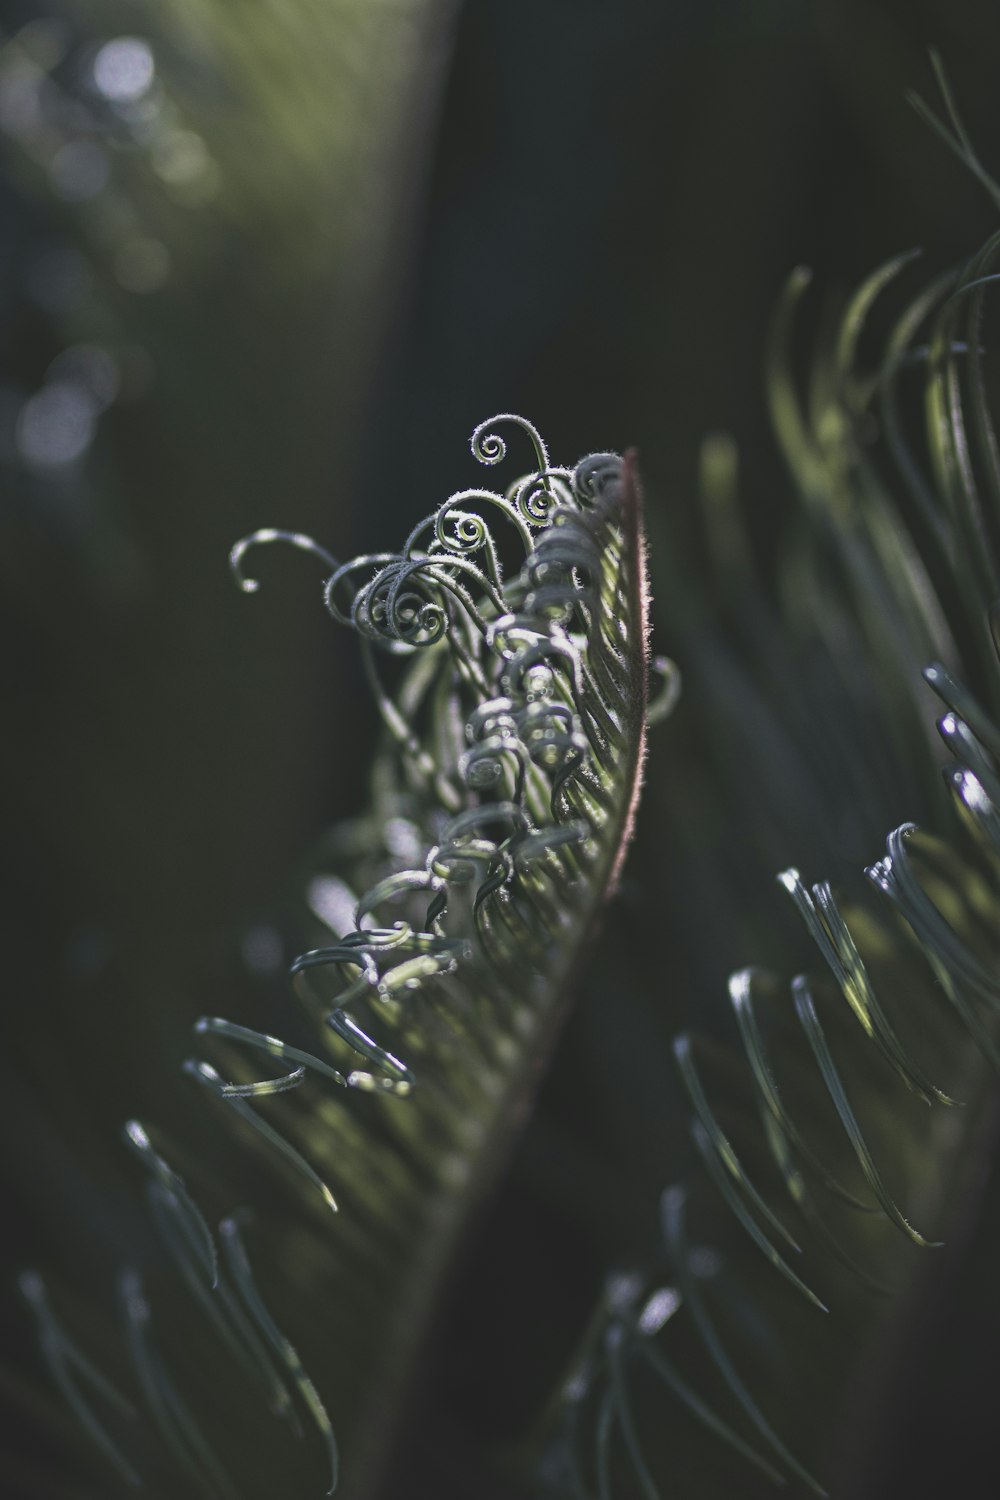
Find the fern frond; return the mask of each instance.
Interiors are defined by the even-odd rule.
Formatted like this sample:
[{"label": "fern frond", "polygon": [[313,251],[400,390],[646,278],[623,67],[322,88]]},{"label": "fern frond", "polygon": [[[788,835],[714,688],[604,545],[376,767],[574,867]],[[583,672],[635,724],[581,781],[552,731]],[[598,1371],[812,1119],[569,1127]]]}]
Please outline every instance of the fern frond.
[{"label": "fern frond", "polygon": [[[223,1018],[206,1016],[195,1029],[223,1055],[230,1079],[202,1058],[185,1065],[244,1141],[264,1142],[263,1160],[282,1173],[291,1208],[266,1234],[274,1264],[310,1263],[309,1296],[324,1309],[321,1343],[305,1329],[310,1376],[264,1304],[230,1209],[220,1227],[227,1260],[224,1275],[204,1215],[142,1126],[132,1121],[126,1138],[149,1170],[152,1217],[188,1295],[186,1318],[215,1336],[280,1417],[294,1415],[288,1379],[328,1445],[333,1477],[350,1496],[370,1493],[388,1453],[387,1434],[408,1388],[442,1282],[470,1213],[490,1190],[563,1019],[579,960],[620,873],[641,783],[647,717],[648,609],[640,494],[634,457],[597,454],[571,469],[553,467],[537,430],[518,417],[483,423],[471,438],[474,456],[491,466],[505,458],[504,421],[531,439],[536,467],[504,491],[460,490],[413,530],[400,552],[367,555],[344,565],[300,533],[259,531],[233,548],[232,568],[246,593],[257,587],[242,571],[249,548],[280,540],[308,553],[326,568],[325,603],[334,619],[356,630],[385,732],[373,769],[373,802],[356,855],[336,871],[361,896],[348,931],[314,926],[315,941],[292,965],[293,982],[315,1026],[309,1048]],[[212,1446],[152,1341],[150,1305],[137,1271],[123,1285],[128,1340],[146,1403],[177,1466],[207,1493],[255,1494],[253,1473],[231,1474]],[[260,1079],[248,1071],[257,1052],[275,1058],[287,1071]],[[666,670],[666,697],[676,697],[676,674]],[[515,547],[521,553],[509,578],[504,563]],[[292,1092],[305,1107],[284,1112]],[[269,1119],[260,1108],[279,1094]]]}]

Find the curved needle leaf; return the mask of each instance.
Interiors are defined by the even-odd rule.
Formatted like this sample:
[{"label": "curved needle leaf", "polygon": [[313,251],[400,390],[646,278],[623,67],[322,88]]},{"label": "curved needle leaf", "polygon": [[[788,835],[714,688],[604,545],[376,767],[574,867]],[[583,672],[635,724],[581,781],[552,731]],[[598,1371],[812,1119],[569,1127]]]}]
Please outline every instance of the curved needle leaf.
[{"label": "curved needle leaf", "polygon": [[242,1097],[226,1092],[227,1086],[215,1069],[205,1062],[191,1059],[185,1062],[183,1070],[223,1100],[319,1190],[327,1206],[334,1212],[338,1212],[338,1205],[328,1186],[300,1152],[265,1120],[255,1113]]},{"label": "curved needle leaf", "polygon": [[751,1422],[767,1443],[793,1473],[816,1495],[826,1497],[827,1492],[794,1456],[768,1422],[735,1368],[707,1312],[691,1272],[684,1230],[684,1190],[676,1186],[665,1190],[661,1200],[661,1213],[664,1235],[674,1268],[682,1298],[692,1315],[705,1345],[721,1375]]},{"label": "curved needle leaf", "polygon": [[124,1139],[130,1148],[151,1172],[153,1176],[173,1197],[177,1204],[185,1238],[213,1286],[218,1284],[218,1266],[215,1242],[207,1222],[179,1176],[154,1149],[146,1131],[138,1120],[129,1120],[124,1127]]},{"label": "curved needle leaf", "polygon": [[845,1092],[823,1032],[806,979],[797,975],[791,983],[797,1012],[827,1088],[864,1175],[887,1215],[916,1244],[925,1248],[938,1247],[941,1243],[926,1240],[908,1221],[897,1206],[885,1186]]},{"label": "curved needle leaf", "polygon": [[151,1313],[138,1272],[131,1268],[122,1273],[120,1284],[128,1344],[132,1354],[140,1387],[164,1439],[182,1470],[210,1500],[240,1500],[219,1460],[195,1421],[188,1406],[181,1397],[154,1344],[151,1332]]},{"label": "curved needle leaf", "polygon": [[611,1382],[610,1389],[624,1440],[634,1472],[645,1500],[662,1500],[661,1491],[654,1481],[643,1454],[633,1413],[624,1362],[623,1346],[624,1342],[623,1331],[616,1326],[609,1330],[608,1345],[608,1354]]},{"label": "curved needle leaf", "polygon": [[783,1133],[799,1153],[813,1168],[830,1191],[855,1210],[865,1212],[875,1211],[873,1205],[863,1202],[839,1181],[816,1154],[808,1140],[790,1117],[781,1099],[775,1079],[769,1064],[762,1034],[755,1015],[752,999],[752,985],[756,970],[746,969],[730,977],[729,985],[730,998],[760,1098]]},{"label": "curved needle leaf", "polygon": [[339,1453],[335,1435],[324,1405],[313,1383],[306,1373],[295,1350],[274,1321],[257,1290],[240,1230],[240,1216],[236,1215],[223,1220],[219,1228],[231,1274],[249,1310],[255,1319],[264,1337],[287,1368],[326,1445],[331,1477],[327,1494],[332,1495],[337,1488],[339,1473]]},{"label": "curved needle leaf", "polygon": [[723,1168],[705,1130],[697,1120],[692,1125],[692,1135],[698,1150],[713,1180],[739,1221],[773,1266],[814,1306],[823,1313],[829,1309],[791,1268],[756,1222],[734,1188],[732,1182]]},{"label": "curved needle leaf", "polygon": [[42,1278],[36,1271],[24,1271],[18,1279],[19,1290],[37,1319],[41,1351],[54,1381],[66,1402],[91,1440],[131,1489],[143,1488],[141,1477],[122,1453],[82,1393],[73,1373],[74,1369],[91,1388],[127,1419],[134,1420],[137,1414],[135,1408],[92,1363],[69,1337],[51,1309]]},{"label": "curved needle leaf", "polygon": [[930,1082],[919,1068],[910,1059],[880,1004],[853,939],[835,903],[829,884],[816,885],[811,896],[801,881],[797,870],[789,869],[778,876],[779,882],[790,895],[835,979],[845,999],[864,1030],[907,1086],[928,1104],[934,1100],[949,1105],[957,1103]]},{"label": "curved needle leaf", "polygon": [[789,1195],[802,1214],[808,1226],[836,1260],[850,1271],[860,1284],[875,1295],[887,1297],[894,1289],[877,1278],[851,1254],[829,1227],[816,1205],[813,1195],[803,1175],[796,1166],[791,1149],[779,1126],[772,1116],[765,1113],[763,1120],[764,1131],[772,1154],[785,1181]]},{"label": "curved needle leaf", "polygon": [[785,1477],[760,1454],[746,1443],[742,1437],[709,1407],[683,1378],[659,1348],[649,1341],[638,1346],[639,1354],[678,1398],[704,1426],[776,1484],[785,1485]]},{"label": "curved needle leaf", "polygon": [[293,1062],[298,1065],[297,1072],[301,1074],[304,1069],[315,1071],[342,1087],[347,1087],[347,1081],[343,1074],[312,1054],[284,1043],[278,1039],[217,1017],[202,1017],[195,1024],[195,1034],[214,1034],[231,1041],[243,1043],[277,1058]]},{"label": "curved needle leaf", "polygon": [[174,1193],[156,1180],[148,1184],[147,1195],[157,1227],[186,1285],[221,1337],[243,1367],[262,1383],[272,1410],[278,1415],[287,1417],[295,1427],[296,1421],[290,1398],[268,1355],[229,1287],[221,1276],[215,1289],[205,1280],[202,1270],[187,1241],[184,1217]]},{"label": "curved needle leaf", "polygon": [[[732,1146],[719,1126],[706,1097],[692,1059],[690,1038],[684,1033],[674,1041],[674,1053],[684,1082],[697,1114],[701,1132],[695,1141],[702,1153],[709,1149],[716,1162],[709,1168],[730,1203],[732,1190],[729,1178],[738,1183],[757,1210],[794,1251],[800,1252],[800,1247],[780,1219],[773,1212],[752,1184]],[[721,1167],[727,1175],[724,1187],[716,1174]],[[760,1233],[755,1224],[754,1239]],[[767,1254],[778,1254],[772,1248]]]}]

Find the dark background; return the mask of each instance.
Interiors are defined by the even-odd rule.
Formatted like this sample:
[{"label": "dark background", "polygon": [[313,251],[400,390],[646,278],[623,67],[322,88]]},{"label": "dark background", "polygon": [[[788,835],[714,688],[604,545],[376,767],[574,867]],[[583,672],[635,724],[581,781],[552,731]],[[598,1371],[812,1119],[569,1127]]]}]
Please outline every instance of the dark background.
[{"label": "dark background", "polygon": [[[884,257],[919,244],[934,271],[970,252],[994,226],[989,201],[904,100],[907,89],[934,94],[926,46],[938,47],[983,160],[1000,165],[996,92],[1000,15],[992,4],[519,1],[250,9],[238,20],[222,5],[93,4],[50,9],[5,1],[0,59],[0,669],[4,679],[3,850],[5,1253],[11,1268],[38,1262],[83,1290],[138,1226],[116,1132],[127,1114],[176,1121],[186,1112],[177,1072],[199,1013],[239,1013],[248,987],[271,985],[282,960],[271,918],[311,842],[360,803],[375,727],[350,641],[322,614],[316,569],[290,552],[260,558],[261,597],[242,598],[226,573],[231,542],[262,524],[311,532],[339,556],[394,545],[449,490],[478,482],[466,439],[492,411],[521,411],[540,426],[558,463],[596,448],[638,447],[646,479],[659,630],[668,636],[700,547],[695,482],[702,436],[718,428],[735,434],[752,537],[764,569],[791,500],[768,430],[760,368],[769,316],[792,266],[816,268],[815,315]],[[680,1021],[721,1005],[727,971],[780,941],[750,892],[783,860],[828,861],[827,803],[783,855],[746,846],[742,826],[712,827],[703,868],[675,868],[660,852],[672,812],[668,751],[653,749],[648,848],[641,833],[631,891],[659,880],[658,959],[668,980],[661,1010],[631,1017],[656,1063],[635,1089],[631,1056],[611,1054],[585,1109],[607,1178],[640,1152],[663,1181],[675,1151],[666,1045]],[[119,387],[74,459],[57,463],[27,447],[25,406],[54,380],[53,360],[82,345],[111,354]],[[113,110],[88,84],[97,47],[122,34],[147,38],[157,62],[158,117]],[[963,1354],[968,1384],[932,1397],[938,1456],[960,1444],[971,1473],[979,1413],[971,1394],[985,1352]],[[554,1098],[569,1095],[573,1061],[600,1048],[586,1004],[556,1064]],[[197,134],[213,167],[170,177],[160,131]],[[4,1300],[4,1381],[18,1383],[28,1334],[20,1306]],[[560,1281],[556,1235],[542,1226],[507,1249]],[[865,837],[873,854],[890,822],[914,810],[888,793]],[[103,153],[107,183],[92,192],[70,146]],[[581,1301],[615,1242],[611,1233],[582,1256]],[[10,1471],[27,1477],[40,1465],[23,1433]],[[918,1469],[930,1494],[934,1457]],[[758,795],[732,784],[721,800]]]}]

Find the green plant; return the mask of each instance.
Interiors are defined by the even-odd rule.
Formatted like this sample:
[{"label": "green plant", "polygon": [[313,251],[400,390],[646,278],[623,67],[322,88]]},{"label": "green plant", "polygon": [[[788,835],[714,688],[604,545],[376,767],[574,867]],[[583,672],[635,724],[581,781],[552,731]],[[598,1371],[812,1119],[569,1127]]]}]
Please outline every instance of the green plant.
[{"label": "green plant", "polygon": [[[384,723],[384,745],[373,772],[373,806],[344,875],[367,895],[352,903],[354,926],[304,953],[292,966],[321,1054],[221,1018],[202,1018],[195,1031],[220,1045],[238,1081],[228,1082],[205,1060],[185,1068],[305,1180],[305,1224],[287,1217],[275,1233],[275,1252],[308,1233],[318,1269],[312,1293],[330,1307],[338,1359],[325,1363],[322,1386],[343,1440],[348,1493],[368,1493],[383,1463],[388,1413],[404,1399],[443,1275],[454,1257],[460,1230],[493,1181],[552,1044],[586,940],[618,876],[638,797],[645,743],[647,650],[645,554],[635,460],[597,454],[571,470],[552,467],[540,437],[522,418],[505,417],[477,427],[471,446],[479,461],[495,465],[507,454],[498,426],[509,422],[530,437],[537,467],[503,493],[480,489],[457,492],[413,530],[400,552],[364,556],[344,566],[302,534],[260,531],[234,547],[231,563],[244,592],[258,587],[242,570],[249,547],[286,541],[324,562],[328,610],[360,635],[366,673]],[[273,1364],[275,1354],[327,1439],[335,1488],[340,1460],[325,1406],[256,1291],[236,1217],[223,1219],[224,1271],[202,1212],[140,1123],[131,1121],[125,1138],[152,1171],[146,1194],[165,1247],[201,1315],[282,1416],[293,1415],[292,1396]],[[234,1454],[232,1480],[150,1342],[148,1305],[137,1272],[123,1273],[122,1295],[135,1371],[157,1424],[187,1481],[215,1494],[252,1482]],[[126,1405],[63,1332],[33,1271],[21,1283],[39,1318],[46,1361],[73,1407],[127,1482],[137,1467],[115,1445],[82,1388],[87,1384],[121,1410]],[[254,1110],[252,1101],[296,1089],[310,1073],[320,1085],[312,1105],[280,1129]],[[291,1071],[262,1081],[247,1078],[247,1049],[291,1063]],[[378,658],[409,663],[389,688]],[[505,582],[502,559],[512,541],[520,561],[515,575]],[[495,537],[486,516],[507,527],[509,538]]]},{"label": "green plant", "polygon": [[[131,1122],[126,1136],[149,1170],[146,1192],[157,1240],[139,1245],[119,1284],[129,1365],[113,1332],[99,1330],[85,1355],[32,1272],[23,1283],[52,1373],[126,1484],[142,1462],[155,1492],[286,1493],[319,1481],[275,1429],[231,1431],[239,1384],[297,1429],[296,1402],[319,1427],[345,1494],[376,1486],[390,1429],[461,1230],[491,1191],[571,990],[582,987],[579,954],[620,868],[644,757],[646,613],[635,464],[600,455],[574,472],[552,468],[534,428],[519,423],[536,447],[533,472],[507,492],[461,491],[414,531],[401,551],[341,566],[300,534],[260,532],[235,549],[238,570],[249,544],[284,539],[324,563],[330,612],[356,628],[384,728],[369,815],[335,834],[310,882],[309,948],[292,968],[314,1030],[300,1041],[213,1016],[199,1023],[235,1082],[202,1060],[187,1067],[240,1139],[267,1147],[249,1161],[281,1166],[249,1241],[265,1299],[251,1270],[230,1183],[218,1168]],[[929,679],[949,708],[940,729],[955,758],[948,781],[968,831],[945,842],[901,827],[870,876],[896,910],[888,918],[789,871],[781,878],[829,972],[786,985],[758,969],[736,976],[730,992],[747,1059],[685,1032],[675,1050],[694,1114],[691,1135],[705,1167],[662,1195],[663,1245],[611,1276],[555,1401],[501,1482],[513,1488],[536,1465],[541,1486],[577,1496],[720,1492],[830,1471],[829,1441],[857,1417],[843,1397],[874,1348],[888,1369],[923,1253],[974,1171],[993,1042],[998,683],[990,617],[996,597],[999,489],[978,329],[997,247],[992,242],[954,277],[938,280],[899,315],[872,369],[860,355],[875,297],[905,268],[895,261],[865,284],[816,360],[805,400],[792,373],[791,313],[806,279],[797,274],[778,320],[770,383],[776,425],[804,503],[771,579],[761,581],[742,542],[724,442],[706,452],[718,595],[732,646],[684,670],[707,687],[718,755],[742,732],[739,796],[753,831],[749,767],[761,755],[760,796],[822,804],[800,777],[803,740],[817,763],[829,754],[869,836],[879,754],[861,758],[838,720],[856,712],[885,739],[888,778],[911,774],[934,827],[946,825],[933,791],[918,667],[939,657]],[[749,725],[746,705],[774,703],[791,680],[802,695],[787,734]],[[158,1431],[137,1430],[107,1374],[131,1369]],[[660,965],[632,963],[617,932],[609,945],[616,984],[655,987]],[[222,1269],[204,1218],[172,1162],[222,1220]],[[666,591],[668,616],[695,610],[679,566]],[[504,450],[488,423],[472,439],[478,457],[499,462]],[[260,1082],[249,1059],[262,1051],[289,1070]],[[920,434],[911,412],[914,383],[925,383],[928,421]],[[670,791],[679,803],[699,785],[688,764]],[[800,1218],[826,1247],[799,1258]],[[955,118],[940,127],[958,151],[970,149]],[[683,851],[655,839],[659,873]],[[503,529],[524,555],[511,575]],[[163,1477],[163,1443],[182,1477]],[[769,830],[746,842],[770,853]],[[309,1328],[302,1303],[323,1312]]]},{"label": "green plant", "polygon": [[[565,1435],[550,1460],[561,1494],[661,1493],[669,1475],[693,1476],[691,1494],[721,1492],[727,1481],[692,1475],[690,1434],[675,1420],[665,1441],[648,1419],[652,1390],[707,1428],[772,1484],[786,1477],[821,1495],[816,1466],[851,1494],[884,1437],[868,1404],[900,1375],[915,1304],[933,1296],[935,1236],[966,1218],[980,1191],[995,1088],[997,983],[1000,709],[1000,471],[983,350],[985,299],[996,274],[1000,236],[994,236],[963,267],[932,282],[897,313],[873,366],[860,356],[875,306],[913,259],[904,255],[884,265],[851,297],[831,339],[815,354],[804,395],[792,371],[793,316],[809,277],[796,271],[778,313],[768,362],[773,421],[801,501],[803,522],[777,566],[785,632],[840,667],[832,701],[825,676],[811,707],[839,753],[850,749],[834,721],[876,703],[896,761],[943,774],[946,800],[927,787],[933,834],[907,821],[888,835],[885,854],[864,871],[882,904],[785,870],[779,877],[822,964],[787,980],[760,966],[734,973],[728,991],[743,1055],[685,1031],[674,1047],[699,1169],[663,1193],[664,1259],[616,1276],[566,1387]],[[735,628],[760,640],[759,610],[726,476],[706,503],[729,513],[717,518]],[[919,100],[922,112],[997,199],[997,188],[975,157],[935,58],[949,119],[944,123]],[[938,699],[944,765],[926,738],[927,687]],[[764,649],[736,699],[743,713],[757,683],[776,670]],[[750,1470],[729,1480],[744,1493],[758,1493]],[[797,748],[791,736],[782,746],[794,774]],[[915,421],[914,396],[923,389],[923,422]],[[718,1220],[722,1205],[732,1213],[731,1230]]]}]

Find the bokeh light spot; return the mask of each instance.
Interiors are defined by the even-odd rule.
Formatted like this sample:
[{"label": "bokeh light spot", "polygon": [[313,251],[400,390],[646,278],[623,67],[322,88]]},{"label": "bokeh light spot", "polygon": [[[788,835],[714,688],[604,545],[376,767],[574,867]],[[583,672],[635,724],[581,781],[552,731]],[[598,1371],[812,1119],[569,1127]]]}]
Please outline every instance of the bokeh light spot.
[{"label": "bokeh light spot", "polygon": [[53,360],[45,378],[52,383],[77,384],[89,394],[95,411],[103,411],[116,399],[120,384],[120,377],[117,362],[108,350],[92,344],[78,344],[65,349]]},{"label": "bokeh light spot", "polygon": [[88,391],[74,383],[52,382],[26,401],[18,416],[16,436],[18,450],[25,463],[31,467],[41,469],[60,467],[78,460],[88,448],[93,438],[97,413]]},{"label": "bokeh light spot", "polygon": [[259,924],[250,928],[244,933],[240,945],[242,959],[247,970],[256,975],[269,976],[282,970],[285,960],[284,947],[278,930],[269,924]]},{"label": "bokeh light spot", "polygon": [[323,875],[312,878],[307,889],[307,901],[314,914],[339,938],[354,930],[357,897],[342,880],[333,876]]},{"label": "bokeh light spot", "polygon": [[186,184],[196,180],[204,174],[211,161],[204,142],[197,133],[187,130],[173,130],[166,134],[156,145],[152,154],[154,169],[163,180],[172,184]]},{"label": "bokeh light spot", "polygon": [[55,153],[49,167],[50,179],[55,192],[66,201],[81,202],[97,196],[107,184],[110,174],[110,163],[105,149],[94,141],[79,140],[68,142]]},{"label": "bokeh light spot", "polygon": [[144,237],[136,237],[121,246],[115,258],[115,273],[120,284],[127,290],[139,293],[148,293],[159,289],[168,279],[170,271],[170,257],[166,246],[160,241]]},{"label": "bokeh light spot", "polygon": [[93,76],[96,87],[112,103],[131,103],[140,99],[147,93],[153,82],[155,70],[152,52],[147,43],[140,38],[123,36],[107,43],[98,51],[93,63]]}]

